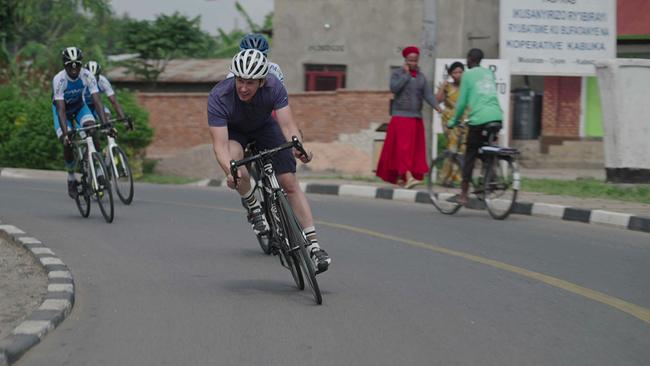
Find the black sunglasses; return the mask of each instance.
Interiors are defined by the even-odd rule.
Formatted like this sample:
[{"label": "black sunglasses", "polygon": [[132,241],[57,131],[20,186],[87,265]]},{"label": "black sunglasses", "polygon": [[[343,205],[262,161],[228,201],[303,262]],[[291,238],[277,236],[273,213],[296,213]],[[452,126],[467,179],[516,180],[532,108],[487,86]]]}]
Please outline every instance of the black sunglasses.
[{"label": "black sunglasses", "polygon": [[64,63],[64,66],[67,66],[72,65],[73,68],[80,68],[82,66],[82,62],[78,61],[68,61]]}]

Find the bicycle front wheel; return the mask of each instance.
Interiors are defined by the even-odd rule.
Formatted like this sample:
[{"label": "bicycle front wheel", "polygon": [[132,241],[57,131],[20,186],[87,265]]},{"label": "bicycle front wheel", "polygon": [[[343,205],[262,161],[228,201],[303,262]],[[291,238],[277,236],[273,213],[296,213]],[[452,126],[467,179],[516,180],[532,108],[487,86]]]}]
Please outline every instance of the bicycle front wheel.
[{"label": "bicycle front wheel", "polygon": [[78,183],[77,190],[77,194],[75,198],[76,205],[82,217],[87,218],[90,213],[90,191],[85,177],[82,177],[82,180]]},{"label": "bicycle front wheel", "polygon": [[94,152],[91,156],[95,177],[94,181],[91,181],[96,200],[100,208],[100,210],[106,222],[111,223],[114,218],[114,208],[112,192],[107,170],[100,153]]},{"label": "bicycle front wheel", "polygon": [[462,164],[459,156],[454,155],[444,154],[433,160],[430,165],[427,186],[431,202],[437,210],[444,214],[451,215],[456,213],[461,207],[458,201],[459,183],[455,179],[455,175],[460,174]]},{"label": "bicycle front wheel", "polygon": [[512,210],[515,204],[520,184],[520,178],[517,165],[510,157],[500,156],[496,156],[487,168],[484,179],[484,191],[486,207],[490,215],[495,219],[502,220],[508,217]]},{"label": "bicycle front wheel", "polygon": [[[273,204],[270,198],[265,201],[270,206],[266,206],[267,219],[271,230],[268,236],[267,247],[262,246],[262,241],[260,244],[265,253],[270,254],[275,250],[276,254],[281,256],[281,263],[289,270],[296,285],[299,290],[304,290],[305,286],[304,278],[300,266],[299,261],[294,252],[291,251],[291,245],[288,238],[289,229],[283,223],[280,217],[280,213],[270,208]],[[263,192],[262,196],[266,196]],[[275,207],[279,206],[278,203]]]},{"label": "bicycle front wheel", "polygon": [[118,146],[114,146],[112,149],[112,155],[113,159],[111,163],[113,166],[107,168],[111,168],[111,177],[114,177],[113,182],[114,183],[116,192],[119,198],[124,204],[128,205],[132,203],[134,192],[132,172],[125,152]]},{"label": "bicycle front wheel", "polygon": [[301,226],[298,220],[290,206],[286,198],[282,192],[278,192],[277,196],[283,220],[286,224],[288,231],[288,236],[292,251],[297,258],[305,278],[309,284],[316,303],[322,305],[322,295],[316,277],[316,272],[312,261],[307,250],[308,242],[304,234]]}]

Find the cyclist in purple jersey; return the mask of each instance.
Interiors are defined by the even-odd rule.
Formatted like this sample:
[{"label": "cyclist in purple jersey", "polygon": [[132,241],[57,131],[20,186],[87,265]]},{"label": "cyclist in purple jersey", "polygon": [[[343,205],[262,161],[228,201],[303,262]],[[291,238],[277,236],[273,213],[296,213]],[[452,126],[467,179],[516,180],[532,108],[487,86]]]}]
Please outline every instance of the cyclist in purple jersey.
[{"label": "cyclist in purple jersey", "polygon": [[[254,140],[258,149],[263,150],[273,148],[282,144],[300,134],[289,106],[287,91],[278,78],[270,74],[268,62],[263,53],[255,49],[242,50],[233,58],[231,71],[236,77],[224,79],[212,89],[208,99],[208,121],[214,150],[218,163],[226,174],[228,187],[237,190],[248,207],[248,219],[256,234],[268,231],[269,227],[256,196],[246,169],[242,166],[239,172],[241,179],[236,187],[230,171],[230,161],[243,159],[244,153],[244,146]],[[311,209],[295,175],[297,157],[304,163],[311,161],[311,156],[303,156],[297,151],[285,150],[274,156],[273,161],[279,183],[285,191],[291,205],[304,229],[305,234],[310,243],[309,251],[318,273],[324,272],[332,261],[326,251],[320,248],[316,235]],[[272,111],[276,111],[277,121],[271,117]]]}]

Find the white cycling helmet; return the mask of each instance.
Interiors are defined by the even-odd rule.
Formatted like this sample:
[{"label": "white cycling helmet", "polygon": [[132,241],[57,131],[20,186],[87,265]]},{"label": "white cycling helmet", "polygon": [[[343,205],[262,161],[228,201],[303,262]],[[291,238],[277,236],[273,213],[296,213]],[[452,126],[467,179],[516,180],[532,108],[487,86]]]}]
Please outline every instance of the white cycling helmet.
[{"label": "white cycling helmet", "polygon": [[66,65],[70,63],[78,63],[80,64],[83,59],[83,53],[79,48],[75,47],[68,47],[63,50],[61,55],[64,65]]},{"label": "white cycling helmet", "polygon": [[95,61],[89,61],[86,65],[86,69],[88,69],[94,76],[98,78],[101,73],[101,66]]},{"label": "white cycling helmet", "polygon": [[231,67],[231,72],[237,77],[244,79],[263,79],[267,76],[269,69],[267,58],[261,51],[254,49],[246,49],[248,50],[243,50],[233,57]]}]

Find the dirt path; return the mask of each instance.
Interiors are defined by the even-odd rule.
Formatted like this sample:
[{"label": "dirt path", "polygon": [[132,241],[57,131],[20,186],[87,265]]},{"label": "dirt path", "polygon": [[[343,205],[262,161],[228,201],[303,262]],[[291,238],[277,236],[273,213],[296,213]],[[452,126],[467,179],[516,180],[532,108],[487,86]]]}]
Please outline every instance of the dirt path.
[{"label": "dirt path", "polygon": [[23,321],[31,312],[39,307],[47,291],[47,275],[35,259],[23,248],[11,243],[0,237],[0,340],[9,335],[13,329]]}]

